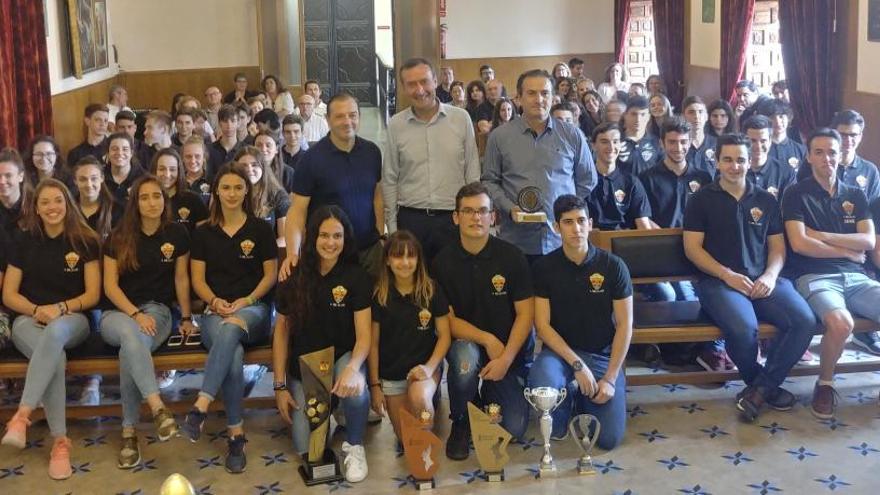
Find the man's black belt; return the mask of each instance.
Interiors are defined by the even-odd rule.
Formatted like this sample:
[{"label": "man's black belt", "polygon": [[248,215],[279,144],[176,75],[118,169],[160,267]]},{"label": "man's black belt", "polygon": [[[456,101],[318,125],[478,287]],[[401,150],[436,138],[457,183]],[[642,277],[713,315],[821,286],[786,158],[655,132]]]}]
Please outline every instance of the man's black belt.
[{"label": "man's black belt", "polygon": [[453,210],[440,209],[420,208],[415,208],[403,206],[399,206],[399,210],[405,210],[409,212],[423,214],[421,215],[431,216],[452,215]]}]

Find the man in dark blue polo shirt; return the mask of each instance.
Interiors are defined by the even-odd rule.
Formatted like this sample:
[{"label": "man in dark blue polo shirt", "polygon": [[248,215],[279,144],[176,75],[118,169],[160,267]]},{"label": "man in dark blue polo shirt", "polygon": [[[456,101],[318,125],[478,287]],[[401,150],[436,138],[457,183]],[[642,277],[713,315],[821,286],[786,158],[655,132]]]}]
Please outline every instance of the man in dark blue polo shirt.
[{"label": "man in dark blue polo shirt", "polygon": [[86,140],[69,151],[67,158],[67,164],[71,167],[75,165],[80,159],[90,155],[99,160],[104,160],[104,156],[107,151],[108,120],[109,110],[106,105],[98,103],[92,103],[87,106],[84,111],[84,122],[87,132]]},{"label": "man in dark blue polo shirt", "polygon": [[535,326],[544,345],[529,374],[529,386],[562,388],[575,379],[578,387],[553,413],[553,439],[565,436],[571,412],[593,414],[600,420],[601,427],[597,445],[606,450],[616,447],[624,437],[626,418],[624,363],[632,333],[632,285],[628,269],[619,257],[590,245],[588,239],[591,224],[584,201],[572,195],[562,195],[554,203],[555,228],[561,233],[563,246],[534,262],[535,290]]},{"label": "man in dark blue polo shirt", "polygon": [[636,96],[628,99],[626,110],[623,116],[624,128],[624,134],[619,157],[620,166],[623,170],[637,176],[662,160],[662,152],[658,137],[648,132],[648,125],[651,118],[647,99],[641,96]]},{"label": "man in dark blue polo shirt", "polygon": [[841,135],[835,130],[823,128],[813,132],[807,142],[808,153],[807,157],[812,175],[789,188],[783,199],[783,213],[786,235],[792,252],[786,267],[796,278],[797,288],[824,325],[819,377],[813,393],[812,414],[821,419],[832,419],[837,400],[833,385],[834,369],[854,326],[853,317],[860,316],[880,323],[880,284],[866,275],[863,265],[867,252],[875,248],[874,226],[864,193],[856,187],[849,186],[840,179],[837,169],[840,158]]},{"label": "man in dark blue polo shirt", "polygon": [[287,250],[287,257],[280,270],[281,280],[285,279],[297,262],[308,216],[312,211],[325,204],[336,204],[344,210],[351,220],[359,253],[359,262],[375,279],[381,266],[382,248],[379,232],[384,232],[384,209],[380,182],[382,165],[381,152],[376,144],[357,136],[359,121],[359,101],[349,93],[340,93],[329,99],[326,117],[331,131],[304,154],[298,165],[292,193],[293,198],[285,234]]},{"label": "man in dark blue polo shirt", "polygon": [[770,158],[775,160],[797,172],[806,158],[806,149],[804,145],[789,137],[790,125],[793,113],[789,104],[779,99],[773,99],[764,102],[758,109],[758,113],[768,118],[772,126],[771,137]]},{"label": "man in dark blue polo shirt", "polygon": [[[751,423],[765,404],[777,410],[790,410],[796,401],[795,396],[780,387],[792,367],[796,364],[811,340],[817,322],[809,307],[789,280],[778,276],[784,264],[785,248],[781,211],[775,197],[747,180],[750,142],[754,150],[754,140],[738,134],[727,134],[719,137],[716,150],[718,179],[695,194],[686,208],[683,237],[685,254],[704,274],[695,285],[703,309],[715,322],[724,334],[726,351],[737,366],[747,387],[737,395],[737,405],[743,419]],[[758,319],[774,324],[779,332],[764,366],[758,364]]]},{"label": "man in dark blue polo shirt", "polygon": [[750,166],[746,175],[749,182],[767,191],[779,201],[782,197],[785,189],[794,183],[796,178],[794,170],[788,165],[777,161],[769,156],[769,151],[771,147],[771,121],[763,115],[754,115],[742,124],[743,131],[750,141]]},{"label": "man in dark blue polo shirt", "polygon": [[599,125],[593,130],[592,138],[598,181],[596,186],[586,199],[593,226],[600,230],[651,229],[651,211],[644,188],[638,178],[620,169],[617,164],[621,143],[621,133],[619,124],[608,122]]},{"label": "man in dark blue polo shirt", "polygon": [[447,297],[450,307],[449,319],[453,341],[447,355],[449,366],[447,375],[452,425],[446,448],[446,456],[457,461],[469,456],[469,435],[467,403],[479,396],[483,405],[497,404],[501,406],[501,425],[516,438],[522,438],[528,426],[529,408],[523,395],[524,384],[533,358],[534,343],[533,322],[533,288],[528,264],[524,255],[516,246],[489,234],[489,228],[494,222],[493,205],[485,185],[475,182],[461,188],[457,194],[453,219],[459,229],[459,242],[445,246],[434,259],[432,271]]},{"label": "man in dark blue polo shirt", "polygon": [[696,168],[707,172],[714,177],[716,171],[715,166],[715,151],[716,137],[705,132],[708,115],[705,103],[699,96],[689,96],[682,102],[682,115],[691,126],[690,138],[691,144],[687,153],[687,161]]}]

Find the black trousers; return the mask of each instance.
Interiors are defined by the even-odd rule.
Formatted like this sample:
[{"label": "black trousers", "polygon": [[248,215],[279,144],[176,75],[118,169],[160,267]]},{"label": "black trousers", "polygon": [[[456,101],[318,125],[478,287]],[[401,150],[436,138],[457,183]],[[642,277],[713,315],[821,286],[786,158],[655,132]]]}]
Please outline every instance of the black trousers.
[{"label": "black trousers", "polygon": [[437,210],[417,209],[405,207],[400,207],[397,216],[397,229],[410,231],[418,239],[422,246],[429,268],[433,259],[446,245],[457,242],[458,236],[458,231],[452,219],[452,211],[444,210]]}]

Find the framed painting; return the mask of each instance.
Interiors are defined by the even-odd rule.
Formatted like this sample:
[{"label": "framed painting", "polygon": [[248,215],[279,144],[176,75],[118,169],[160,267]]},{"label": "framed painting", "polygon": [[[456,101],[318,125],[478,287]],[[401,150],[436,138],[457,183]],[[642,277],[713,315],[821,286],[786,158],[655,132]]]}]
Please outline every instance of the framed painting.
[{"label": "framed painting", "polygon": [[711,24],[715,22],[715,14],[716,0],[702,0],[702,23]]},{"label": "framed painting", "polygon": [[69,25],[70,65],[73,75],[77,78],[82,78],[84,74],[108,67],[109,63],[109,48],[106,0],[66,0]]}]

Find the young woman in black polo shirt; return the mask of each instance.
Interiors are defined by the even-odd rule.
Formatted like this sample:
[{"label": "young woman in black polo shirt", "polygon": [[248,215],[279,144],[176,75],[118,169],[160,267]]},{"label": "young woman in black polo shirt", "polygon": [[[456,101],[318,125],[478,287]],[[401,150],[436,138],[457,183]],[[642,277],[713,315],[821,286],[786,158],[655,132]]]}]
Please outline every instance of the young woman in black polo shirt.
[{"label": "young woman in black polo shirt", "polygon": [[3,304],[19,315],[13,323],[12,340],[17,349],[30,358],[23,394],[17,412],[7,424],[7,432],[0,443],[23,449],[26,444],[26,430],[31,412],[38,404],[42,403],[54,442],[50,456],[49,476],[56,480],[71,477],[70,453],[71,441],[66,435],[65,412],[65,350],[76,346],[86,340],[90,330],[88,318],[82,312],[98,304],[101,290],[98,235],[80,218],[66,185],[54,179],[44,179],[37,187],[31,207],[24,221],[24,232],[11,252],[3,286]]},{"label": "young woman in black polo shirt", "polygon": [[122,215],[122,208],[114,199],[104,181],[103,168],[98,159],[88,156],[81,159],[74,165],[73,170],[78,199],[77,206],[91,228],[98,234],[101,239],[105,239],[118,222]]},{"label": "young woman in black polo shirt", "polygon": [[215,177],[208,221],[193,232],[191,248],[191,277],[195,293],[209,305],[201,322],[202,340],[209,351],[201,390],[192,410],[188,413],[182,428],[193,442],[199,439],[209,405],[222,389],[229,433],[226,469],[233,474],[243,472],[246,464],[244,445],[246,441],[242,425],[242,403],[244,392],[243,359],[243,345],[264,341],[270,332],[270,306],[265,300],[275,284],[277,272],[277,248],[271,227],[264,221],[254,216],[250,210],[252,187],[248,178],[230,163],[222,167]]},{"label": "young woman in black polo shirt", "polygon": [[189,138],[183,143],[182,152],[182,156],[185,169],[184,177],[187,188],[194,193],[198,194],[203,203],[207,206],[210,200],[211,185],[207,175],[206,169],[207,159],[209,155],[208,147],[202,137],[194,135]]},{"label": "young woman in black polo shirt", "polygon": [[158,439],[164,442],[177,433],[178,428],[172,413],[166,409],[160,397],[151,355],[170,335],[172,327],[171,304],[176,300],[183,315],[180,331],[184,336],[194,330],[190,309],[188,264],[189,260],[189,237],[186,228],[172,221],[167,208],[168,200],[158,179],[150,175],[139,178],[132,187],[131,197],[119,226],[109,240],[103,259],[104,292],[116,309],[104,312],[100,323],[102,339],[109,344],[119,348],[120,382],[123,410],[122,434],[123,442],[118,458],[118,467],[125,469],[136,466],[141,460],[135,428],[139,418],[141,399],[145,398],[152,412]]},{"label": "young woman in black polo shirt", "polygon": [[270,131],[264,130],[255,135],[254,146],[260,151],[262,163],[264,164],[265,168],[271,170],[278,182],[288,194],[292,190],[295,171],[292,167],[284,163],[278,144]]},{"label": "young woman in black polo shirt", "polygon": [[150,165],[150,172],[155,175],[170,200],[170,214],[173,221],[186,227],[189,234],[201,223],[207,219],[208,215],[207,208],[198,195],[187,188],[182,169],[182,160],[179,153],[173,148],[164,148],[155,154]]},{"label": "young woman in black polo shirt", "polygon": [[418,240],[407,230],[399,230],[390,236],[384,248],[383,262],[385,269],[381,271],[374,294],[372,310],[373,323],[369,361],[372,409],[380,415],[386,410],[395,432],[400,440],[399,410],[404,407],[429,429],[433,427],[434,411],[432,399],[440,381],[443,360],[452,342],[448,318],[449,305],[441,291],[429,276]]},{"label": "young woman in black polo shirt", "polygon": [[294,449],[301,454],[308,451],[309,424],[300,405],[306,402],[300,376],[299,356],[333,346],[335,351],[334,384],[331,392],[341,399],[346,428],[342,449],[346,454],[343,471],[347,482],[358,482],[364,479],[368,471],[363,443],[370,406],[370,398],[365,378],[367,357],[370,349],[371,317],[370,304],[373,286],[370,278],[357,262],[357,247],[350,221],[342,209],[333,204],[317,208],[309,218],[300,258],[290,278],[279,288],[277,296],[277,314],[273,343],[273,366],[276,378],[276,400],[281,417],[291,424]]},{"label": "young woman in black polo shirt", "polygon": [[258,149],[252,146],[245,146],[238,151],[235,156],[235,162],[240,169],[248,178],[252,185],[251,208],[255,216],[264,219],[275,228],[277,238],[280,246],[284,244],[284,232],[287,214],[291,203],[288,195],[275,177],[274,173],[265,166],[262,160],[261,154]]}]

